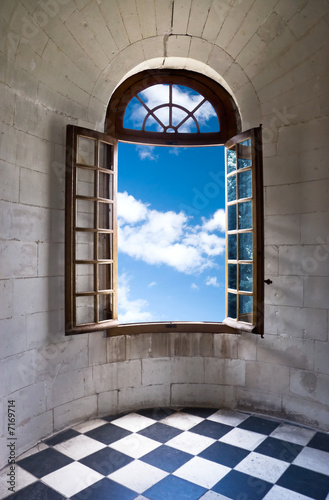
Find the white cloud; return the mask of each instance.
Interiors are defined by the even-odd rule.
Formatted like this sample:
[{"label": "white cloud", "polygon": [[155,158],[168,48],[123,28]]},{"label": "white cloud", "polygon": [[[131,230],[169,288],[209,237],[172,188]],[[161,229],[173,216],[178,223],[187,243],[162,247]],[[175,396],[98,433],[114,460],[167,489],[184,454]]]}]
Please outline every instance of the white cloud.
[{"label": "white cloud", "polygon": [[220,285],[217,280],[217,277],[207,277],[206,281],[205,282],[206,285],[209,286],[220,287]]},{"label": "white cloud", "polygon": [[190,288],[193,290],[198,290],[199,289],[198,285],[197,285],[194,283],[192,283]]},{"label": "white cloud", "polygon": [[148,301],[143,299],[130,300],[130,287],[129,283],[131,278],[126,275],[128,274],[124,273],[118,277],[119,318],[120,323],[128,323],[143,322],[152,321],[152,314],[145,310],[148,305]]},{"label": "white cloud", "polygon": [[137,146],[136,149],[141,160],[145,160],[156,161],[158,160],[158,155],[154,154],[154,151],[155,147],[153,146]]},{"label": "white cloud", "polygon": [[152,287],[157,285],[157,282],[153,281],[154,282],[149,283],[148,287]]},{"label": "white cloud", "polygon": [[118,222],[119,251],[125,253],[133,258],[140,260],[152,265],[158,265],[165,264],[181,272],[188,274],[199,273],[206,269],[214,266],[213,257],[224,253],[225,245],[225,239],[209,233],[200,226],[189,225],[189,217],[182,211],[178,213],[172,211],[162,212],[150,209],[147,204],[144,204],[126,192],[118,194],[118,211],[119,215]]},{"label": "white cloud", "polygon": [[203,220],[203,229],[206,231],[210,232],[215,231],[219,231],[225,233],[226,229],[226,218],[225,211],[222,209],[218,209],[214,214],[212,218],[208,221]]}]

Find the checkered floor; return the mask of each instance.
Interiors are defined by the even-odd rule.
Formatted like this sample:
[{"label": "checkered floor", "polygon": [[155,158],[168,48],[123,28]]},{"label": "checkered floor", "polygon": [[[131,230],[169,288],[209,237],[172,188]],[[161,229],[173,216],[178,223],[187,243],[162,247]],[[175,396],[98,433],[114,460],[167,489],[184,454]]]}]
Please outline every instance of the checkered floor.
[{"label": "checkered floor", "polygon": [[284,421],[243,412],[208,409],[185,408],[180,410],[162,409],[147,410],[103,418],[90,421],[58,434],[39,445],[21,457],[16,464],[16,494],[8,492],[6,469],[2,471],[0,486],[0,496],[9,500],[108,500],[223,500],[227,499],[244,500],[305,500],[309,499],[324,500],[329,499],[329,434],[320,432]]}]

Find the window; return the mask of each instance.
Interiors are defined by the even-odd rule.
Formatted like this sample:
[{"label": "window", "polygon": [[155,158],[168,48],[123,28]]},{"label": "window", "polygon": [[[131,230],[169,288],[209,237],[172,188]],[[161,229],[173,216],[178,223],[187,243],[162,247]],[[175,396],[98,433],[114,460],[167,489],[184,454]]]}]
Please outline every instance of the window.
[{"label": "window", "polygon": [[[110,335],[151,331],[163,331],[167,328],[174,328],[179,331],[234,332],[241,329],[263,334],[263,215],[261,131],[256,129],[236,135],[239,128],[239,120],[234,103],[229,95],[220,85],[204,76],[190,72],[161,70],[141,73],[126,80],[114,93],[109,104],[106,122],[107,135],[73,126],[67,127],[66,208],[66,335],[107,329]],[[221,323],[178,323],[126,325],[118,325],[116,200],[117,178],[117,140],[134,143],[169,146],[226,145],[226,211],[227,215],[226,274],[226,319]]]}]

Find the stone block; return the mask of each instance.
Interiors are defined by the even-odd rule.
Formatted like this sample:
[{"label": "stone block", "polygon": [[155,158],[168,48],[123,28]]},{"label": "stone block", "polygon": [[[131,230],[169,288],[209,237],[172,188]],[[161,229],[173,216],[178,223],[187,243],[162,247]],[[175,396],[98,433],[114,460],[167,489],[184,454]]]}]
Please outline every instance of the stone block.
[{"label": "stone block", "polygon": [[6,138],[6,140],[1,139],[0,160],[1,160],[7,163],[14,164],[16,163],[16,151],[17,131],[15,128],[1,121],[0,122],[0,135],[2,138]]},{"label": "stone block", "polygon": [[279,305],[294,306],[303,307],[303,277],[285,276],[273,277],[272,278],[273,283],[269,286],[265,288],[265,305]]},{"label": "stone block", "polygon": [[51,409],[69,402],[72,402],[84,396],[84,383],[83,370],[75,371],[67,373],[63,373],[55,376],[55,378],[47,378],[45,382],[47,394],[47,409]]},{"label": "stone block", "polygon": [[308,339],[320,340],[325,341],[327,338],[327,311],[323,309],[315,309],[303,307],[288,307],[283,305],[277,306],[272,306],[268,305],[266,308],[265,331],[267,333],[279,334],[285,337],[294,337]]},{"label": "stone block", "polygon": [[119,392],[116,390],[112,391],[109,391],[101,393],[98,396],[98,416],[114,415],[115,414],[119,413],[118,400],[118,396]]},{"label": "stone block", "polygon": [[318,372],[329,375],[329,343],[327,342],[315,342],[315,347],[314,368],[316,372]]},{"label": "stone block", "polygon": [[[109,27],[106,23],[104,18],[101,13],[100,9],[93,4],[88,2],[86,6],[82,9],[81,13],[90,30],[93,34],[98,43],[106,54],[110,61],[118,52],[118,48],[109,30]],[[109,6],[111,11],[113,9],[113,4]]]},{"label": "stone block", "polygon": [[328,299],[329,279],[328,277],[312,276],[308,276],[304,278],[304,306],[314,308],[328,309]]},{"label": "stone block", "polygon": [[37,275],[37,245],[35,242],[31,243],[27,243],[18,241],[2,241],[0,244],[1,261],[0,266],[0,274],[3,278],[16,277],[28,277]]},{"label": "stone block", "polygon": [[47,276],[64,276],[64,243],[43,243],[38,243],[38,276],[46,277]]},{"label": "stone block", "polygon": [[117,362],[118,389],[130,388],[139,387],[141,384],[142,375],[141,372],[141,360],[132,360],[134,361],[129,361],[118,363]]},{"label": "stone block", "polygon": [[278,337],[263,338],[262,341],[258,342],[257,349],[257,361],[258,361],[275,365],[283,365],[286,367],[294,367],[306,369],[310,369],[313,368],[314,350],[314,340],[305,340],[292,338]]},{"label": "stone block", "polygon": [[171,27],[172,11],[172,4],[169,0],[162,1],[164,0],[155,0],[155,9],[156,25],[156,29],[157,35],[163,36],[170,32]]},{"label": "stone block", "polygon": [[126,361],[126,335],[118,336],[111,337],[107,339],[107,362],[109,363],[121,361]]},{"label": "stone block", "polygon": [[15,239],[19,241],[45,241],[49,236],[49,222],[50,212],[46,208],[42,208],[6,202],[1,202],[0,207],[0,223],[3,239]]},{"label": "stone block", "polygon": [[24,351],[29,349],[27,347],[26,322],[26,318],[23,314],[22,316],[17,316],[7,319],[1,320],[0,326],[1,336],[1,343],[2,359]]},{"label": "stone block", "polygon": [[320,212],[316,213],[302,214],[301,217],[301,242],[304,244],[316,244],[316,251],[320,258],[326,259],[324,258],[329,255],[329,233],[327,225],[329,218],[329,212]]},{"label": "stone block", "polygon": [[204,63],[208,63],[207,62],[213,49],[213,45],[203,39],[197,38],[192,37],[189,50],[189,57],[190,57]]},{"label": "stone block", "polygon": [[102,16],[119,50],[123,49],[129,45],[129,41],[127,32],[123,23],[122,17],[118,7],[117,2],[102,2],[99,6]]},{"label": "stone block", "polygon": [[97,365],[93,367],[93,373],[94,389],[96,394],[110,391],[119,390],[118,382],[117,367],[117,362],[112,364]]},{"label": "stone block", "polygon": [[140,22],[142,38],[147,38],[152,37],[156,35],[156,28],[155,5],[153,0],[137,0],[136,5],[137,3],[137,9],[139,22]]},{"label": "stone block", "polygon": [[210,384],[173,384],[171,388],[171,406],[178,406],[210,407],[219,408],[234,408],[236,404],[235,388],[231,386],[221,386]]},{"label": "stone block", "polygon": [[239,335],[231,334],[214,334],[214,357],[219,358],[226,358],[230,359],[237,358],[237,351],[238,345]]},{"label": "stone block", "polygon": [[118,4],[126,32],[127,32],[130,43],[132,44],[142,38],[141,26],[140,22],[136,22],[136,19],[138,19],[138,15],[135,1],[133,3],[128,0],[121,0]]},{"label": "stone block", "polygon": [[[166,56],[171,57],[171,56],[176,57],[188,57],[190,48],[191,38],[183,35],[170,34],[167,40],[165,47],[166,52]],[[182,63],[180,60],[180,66]]]},{"label": "stone block", "polygon": [[172,356],[186,356],[190,357],[199,356],[203,357],[206,356],[213,356],[213,334],[197,333],[171,333],[172,349]]},{"label": "stone block", "polygon": [[237,394],[236,401],[239,408],[245,409],[252,412],[257,412],[259,411],[273,413],[281,413],[282,396],[279,394],[274,394],[267,391],[258,390],[257,388],[252,389],[248,388],[237,387]]},{"label": "stone block", "polygon": [[27,316],[26,321],[27,325],[26,330],[26,341],[28,349],[37,348],[47,349],[47,346],[63,341],[64,331],[64,309],[61,310],[46,312],[35,313]]},{"label": "stone block", "polygon": [[15,202],[19,202],[19,169],[16,165],[9,164],[1,160],[0,161],[0,175],[2,180],[0,188],[0,198],[5,201]]},{"label": "stone block", "polygon": [[172,383],[176,384],[183,383],[196,383],[203,384],[205,375],[204,370],[204,358],[198,358],[177,357],[172,359],[171,364],[171,379]]},{"label": "stone block", "polygon": [[165,385],[169,385],[171,381],[171,360],[167,358],[158,358],[154,359],[148,359],[142,360],[142,386]]},{"label": "stone block", "polygon": [[250,390],[255,390],[269,393],[280,394],[285,394],[289,393],[289,367],[281,365],[279,370],[277,364],[271,364],[267,362],[262,362],[246,361],[246,388]]},{"label": "stone block", "polygon": [[279,272],[279,250],[278,246],[274,245],[266,245],[264,249],[265,256],[264,269],[265,277],[272,276],[278,276]]},{"label": "stone block", "polygon": [[267,216],[265,226],[265,245],[283,245],[296,244],[300,243],[300,235],[301,231],[300,226],[300,215],[274,215],[272,216]]},{"label": "stone block", "polygon": [[218,385],[239,386],[245,384],[245,360],[236,359],[230,360],[231,359],[205,358],[205,383]]},{"label": "stone block", "polygon": [[327,248],[329,249],[329,244],[326,246],[313,245],[285,246],[280,247],[279,252],[279,271],[281,275],[329,276],[329,265],[328,267],[329,252]]},{"label": "stone block", "polygon": [[222,23],[226,16],[229,9],[228,3],[224,2],[212,2],[208,14],[206,21],[204,25],[202,35],[204,39],[214,43],[218,36]]},{"label": "stone block", "polygon": [[175,2],[174,6],[172,22],[172,29],[173,33],[178,34],[187,34],[187,28],[190,14],[191,4],[191,0],[183,1],[185,0],[180,0]]},{"label": "stone block", "polygon": [[31,314],[38,312],[46,311],[50,309],[55,310],[56,308],[60,309],[60,303],[63,296],[61,293],[63,289],[63,284],[59,278],[19,278],[14,280],[13,296],[14,314],[20,314],[22,310],[27,314]]},{"label": "stone block", "polygon": [[60,406],[54,409],[54,432],[58,431],[73,424],[85,421],[97,415],[97,395],[85,397]]},{"label": "stone block", "polygon": [[0,312],[0,319],[7,319],[12,317],[12,305],[13,291],[13,287],[12,280],[7,279],[9,280],[0,280],[0,305],[1,303]]},{"label": "stone block", "polygon": [[257,58],[258,60],[259,55],[266,47],[266,43],[261,36],[256,32],[249,40],[237,56],[236,61],[242,68],[245,68],[253,62]]},{"label": "stone block", "polygon": [[0,109],[2,121],[9,125],[13,125],[14,118],[15,102],[15,93],[9,88],[7,86],[1,85],[0,100]]},{"label": "stone block", "polygon": [[88,365],[90,366],[98,364],[102,364],[106,363],[107,359],[107,339],[104,335],[104,332],[94,332],[89,334],[88,345]]},{"label": "stone block", "polygon": [[209,14],[209,10],[213,0],[192,0],[191,4],[191,8],[188,22],[187,31],[188,34],[196,38],[201,38],[205,24],[207,20]]},{"label": "stone block", "polygon": [[3,375],[0,382],[1,397],[10,394],[35,383],[36,377],[34,368],[35,354],[33,350],[23,352],[9,357],[2,361],[1,362],[1,371]]},{"label": "stone block", "polygon": [[26,420],[46,412],[46,388],[44,382],[40,382],[26,387],[7,396],[8,400],[15,400],[16,422],[17,426],[23,425]]},{"label": "stone block", "polygon": [[238,358],[242,360],[256,360],[257,344],[257,339],[254,335],[246,333],[245,333],[239,337],[238,344]]},{"label": "stone block", "polygon": [[136,359],[142,359],[146,358],[151,357],[152,351],[152,334],[144,334],[126,335],[126,356],[127,360]]},{"label": "stone block", "polygon": [[316,373],[312,371],[291,369],[290,382],[290,394],[301,397],[310,402],[313,401],[329,406],[329,394],[328,389],[329,379],[329,375],[320,373]]},{"label": "stone block", "polygon": [[53,431],[53,411],[47,411],[30,419],[29,419],[17,427],[17,433],[16,431],[18,447],[17,450],[17,455],[19,455],[27,450],[33,446],[42,439],[48,437]]},{"label": "stone block", "polygon": [[163,333],[159,334],[153,334],[152,337],[152,348],[151,357],[153,358],[157,358],[168,357],[172,354],[171,353],[172,338],[170,333]]},{"label": "stone block", "polygon": [[162,385],[158,386],[154,385],[145,387],[144,386],[133,388],[126,388],[119,391],[118,398],[118,403],[119,411],[137,410],[143,408],[166,407],[170,406],[170,385]]},{"label": "stone block", "polygon": [[156,57],[160,57],[163,53],[164,46],[163,43],[163,38],[158,36],[159,37],[156,36],[148,38],[142,40],[142,43],[143,51],[145,55],[145,61],[150,60],[155,58]]},{"label": "stone block", "polygon": [[329,432],[328,417],[328,406],[312,401],[305,401],[305,398],[289,396],[283,396],[282,409],[289,418],[304,425],[312,426],[326,432]]}]

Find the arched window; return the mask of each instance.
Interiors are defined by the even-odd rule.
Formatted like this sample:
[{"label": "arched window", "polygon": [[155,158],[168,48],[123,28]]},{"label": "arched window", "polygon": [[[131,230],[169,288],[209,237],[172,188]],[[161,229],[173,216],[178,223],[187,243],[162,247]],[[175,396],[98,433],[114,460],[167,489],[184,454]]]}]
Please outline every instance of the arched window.
[{"label": "arched window", "polygon": [[[263,203],[261,133],[260,129],[255,129],[239,134],[240,122],[235,104],[228,92],[216,82],[202,75],[185,71],[157,70],[142,72],[127,79],[115,90],[108,106],[106,121],[106,134],[71,126],[67,130],[66,211],[66,331],[68,335],[107,329],[110,335],[138,332],[163,331],[167,328],[174,328],[178,331],[233,332],[245,330],[263,334]],[[226,210],[227,220],[226,243],[226,317],[223,323],[166,323],[127,325],[118,325],[117,240],[116,208],[117,161],[117,141],[166,146],[193,146],[226,145]]]}]

